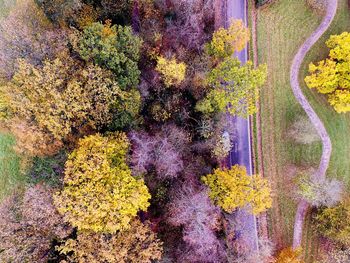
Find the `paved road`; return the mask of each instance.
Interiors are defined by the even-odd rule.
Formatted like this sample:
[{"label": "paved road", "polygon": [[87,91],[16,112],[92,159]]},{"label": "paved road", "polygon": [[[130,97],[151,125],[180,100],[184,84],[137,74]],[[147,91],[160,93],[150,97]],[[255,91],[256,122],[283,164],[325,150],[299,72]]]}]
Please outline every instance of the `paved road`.
[{"label": "paved road", "polygon": [[[233,148],[231,149],[228,162],[230,166],[237,164],[245,166],[249,175],[252,175],[252,157],[251,152],[250,129],[249,120],[242,118],[229,116],[228,120],[233,122],[234,126],[236,129],[236,136],[233,142]],[[243,210],[239,210],[236,216],[236,219],[241,229],[236,229],[240,236],[245,242],[251,250],[258,250],[258,238],[256,217]],[[246,0],[227,0],[227,11],[226,26],[228,26],[230,19],[242,19],[247,25],[247,17]],[[248,60],[247,47],[243,50],[235,54],[243,64]]]}]

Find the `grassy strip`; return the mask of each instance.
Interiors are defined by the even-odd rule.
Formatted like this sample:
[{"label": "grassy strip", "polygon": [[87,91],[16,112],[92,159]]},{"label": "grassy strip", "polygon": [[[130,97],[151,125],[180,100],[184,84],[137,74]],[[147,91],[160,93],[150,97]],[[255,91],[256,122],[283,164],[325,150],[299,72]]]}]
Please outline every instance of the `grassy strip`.
[{"label": "grassy strip", "polygon": [[274,205],[269,214],[270,236],[279,248],[291,245],[296,204],[292,197],[293,185],[291,178],[298,168],[317,164],[321,153],[320,143],[314,143],[310,145],[299,145],[289,139],[287,133],[291,126],[297,118],[306,115],[294,97],[289,82],[289,72],[292,60],[298,48],[303,42],[318,25],[321,19],[306,6],[305,1],[281,0],[259,11],[257,24],[258,44],[258,55],[259,63],[268,63],[268,81],[262,91],[261,98],[262,137],[263,153],[263,162],[265,170],[265,176],[269,178],[275,191],[274,200]]},{"label": "grassy strip", "polygon": [[24,177],[20,170],[20,157],[14,152],[12,147],[14,143],[14,139],[11,135],[7,134],[0,134],[0,201],[13,190],[17,188],[22,187],[25,183]]},{"label": "grassy strip", "polygon": [[[305,1],[281,0],[259,11],[258,22],[258,48],[259,62],[268,64],[269,71],[268,84],[264,87],[261,100],[262,106],[262,124],[265,173],[273,182],[276,191],[274,207],[270,214],[271,234],[278,247],[289,246],[291,242],[295,209],[295,202],[291,199],[292,183],[289,178],[299,169],[317,165],[321,154],[321,146],[319,142],[308,145],[300,145],[289,139],[287,133],[296,118],[305,114],[293,96],[289,83],[289,73],[291,62],[298,48],[314,29],[319,25],[321,19],[306,6]],[[350,177],[350,141],[347,136],[350,129],[350,115],[340,115],[336,113],[329,107],[325,97],[305,87],[302,80],[307,73],[307,65],[312,61],[317,61],[325,58],[328,52],[324,43],[330,34],[336,34],[350,30],[350,18],[347,0],[339,0],[339,7],[337,15],[332,25],[325,35],[311,50],[304,62],[300,77],[304,92],[314,108],[324,122],[332,140],[333,146],[333,152],[328,175],[341,178],[349,185]],[[305,255],[306,261],[311,263],[317,253],[319,245],[317,238],[311,228],[311,217],[309,216],[305,223],[304,239]]]}]

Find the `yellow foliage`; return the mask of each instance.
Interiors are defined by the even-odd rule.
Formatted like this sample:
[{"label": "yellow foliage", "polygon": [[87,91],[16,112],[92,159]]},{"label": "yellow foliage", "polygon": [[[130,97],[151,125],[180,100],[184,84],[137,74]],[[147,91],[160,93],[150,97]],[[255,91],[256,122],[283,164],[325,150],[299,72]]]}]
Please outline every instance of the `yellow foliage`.
[{"label": "yellow foliage", "polygon": [[222,59],[230,56],[236,51],[241,51],[246,45],[250,38],[250,33],[248,28],[244,25],[242,20],[231,20],[230,25],[228,29],[221,28],[214,32],[211,42],[207,44],[207,50],[209,54],[220,59]]},{"label": "yellow foliage", "polygon": [[304,263],[304,261],[300,259],[302,251],[301,247],[295,250],[294,251],[291,247],[287,247],[289,248],[286,248],[281,251],[276,259],[275,263]]},{"label": "yellow foliage", "polygon": [[62,254],[66,254],[71,261],[71,262],[86,263],[99,263],[101,262],[116,263],[137,262],[144,263],[152,262],[161,258],[162,252],[162,243],[151,230],[149,226],[142,223],[136,219],[131,222],[131,226],[129,230],[123,232],[119,232],[107,235],[105,234],[89,232],[78,232],[77,239],[68,239],[63,246],[62,244],[58,249]]},{"label": "yellow foliage", "polygon": [[327,94],[329,103],[331,104],[338,113],[346,112],[350,111],[350,37],[350,33],[346,32],[339,35],[333,35],[325,42],[330,49],[329,58],[321,61],[316,65],[312,63],[309,66],[309,71],[310,75],[305,78],[305,82],[309,88],[316,88],[320,93]]},{"label": "yellow foliage", "polygon": [[187,68],[186,64],[182,62],[178,63],[175,58],[173,58],[169,60],[161,56],[157,56],[157,63],[156,70],[160,73],[162,74],[164,83],[167,87],[180,85],[183,80],[185,79],[186,69]]},{"label": "yellow foliage", "polygon": [[210,188],[209,196],[216,205],[220,206],[223,210],[229,213],[233,212],[237,208],[242,208],[249,204],[250,204],[252,214],[259,214],[272,206],[271,190],[266,179],[263,178],[258,175],[254,175],[250,176],[248,175],[244,166],[235,165],[229,169],[215,169],[213,173],[206,176],[202,177],[203,182]]},{"label": "yellow foliage", "polygon": [[97,232],[103,232],[112,233],[119,230],[124,230],[129,228],[130,221],[134,218],[139,210],[145,211],[149,205],[148,201],[151,197],[143,180],[134,178],[126,162],[126,156],[129,145],[129,141],[124,133],[115,133],[103,138],[100,134],[98,134],[86,137],[80,140],[77,148],[70,154],[65,166],[64,189],[55,196],[55,204],[59,212],[63,214],[65,219],[80,230],[91,230]]}]

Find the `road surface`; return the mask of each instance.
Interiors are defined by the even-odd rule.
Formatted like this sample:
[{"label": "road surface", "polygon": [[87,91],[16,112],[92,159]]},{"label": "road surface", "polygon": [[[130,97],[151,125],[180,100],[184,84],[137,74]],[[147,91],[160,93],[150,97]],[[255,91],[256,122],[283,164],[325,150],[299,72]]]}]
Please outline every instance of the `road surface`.
[{"label": "road surface", "polygon": [[[250,130],[249,119],[229,116],[227,121],[232,121],[236,130],[236,135],[233,141],[233,146],[230,152],[228,163],[231,166],[236,164],[245,166],[249,175],[252,175],[253,170],[252,165],[252,156],[251,149]],[[236,229],[240,236],[240,237],[251,250],[258,250],[258,235],[256,217],[248,213],[243,209],[236,212],[236,220],[240,229]],[[241,19],[247,26],[247,5],[246,0],[227,0],[226,8],[227,12],[226,23],[225,28],[229,25],[230,19]],[[234,55],[238,57],[242,64],[246,63],[248,56],[247,47]]]}]

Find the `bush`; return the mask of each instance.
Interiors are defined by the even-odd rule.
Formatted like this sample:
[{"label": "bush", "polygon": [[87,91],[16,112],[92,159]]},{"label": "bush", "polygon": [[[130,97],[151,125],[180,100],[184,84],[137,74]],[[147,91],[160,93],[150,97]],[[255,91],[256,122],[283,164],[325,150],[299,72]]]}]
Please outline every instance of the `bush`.
[{"label": "bush", "polygon": [[315,128],[308,118],[305,116],[301,117],[298,117],[295,121],[290,128],[288,132],[288,136],[293,140],[298,143],[303,144],[311,144],[315,142],[320,141],[320,138]]},{"label": "bush", "polygon": [[318,13],[318,14],[323,15],[326,11],[328,0],[306,0],[307,4],[314,10]]},{"label": "bush", "polygon": [[273,3],[274,2],[278,0],[256,0],[256,4],[258,7],[261,6]]}]

